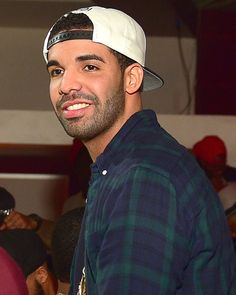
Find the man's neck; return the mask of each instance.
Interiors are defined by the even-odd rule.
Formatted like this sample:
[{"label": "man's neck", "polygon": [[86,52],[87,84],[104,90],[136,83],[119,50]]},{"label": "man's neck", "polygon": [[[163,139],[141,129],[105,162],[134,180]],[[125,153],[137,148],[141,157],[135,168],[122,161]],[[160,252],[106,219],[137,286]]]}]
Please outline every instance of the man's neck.
[{"label": "man's neck", "polygon": [[91,158],[92,158],[93,162],[95,162],[97,157],[104,151],[106,147],[112,140],[122,127],[125,124],[126,120],[119,120],[108,130],[100,134],[94,138],[88,141],[84,142],[83,142],[87,149],[89,153]]},{"label": "man's neck", "polygon": [[130,117],[135,113],[141,110],[142,110],[142,106],[138,104],[137,105],[137,106],[130,111],[126,111],[109,130],[108,130],[89,141],[85,142],[83,142],[87,149],[93,161],[94,162],[95,162],[97,157],[104,151],[106,147],[112,140],[119,131]]}]

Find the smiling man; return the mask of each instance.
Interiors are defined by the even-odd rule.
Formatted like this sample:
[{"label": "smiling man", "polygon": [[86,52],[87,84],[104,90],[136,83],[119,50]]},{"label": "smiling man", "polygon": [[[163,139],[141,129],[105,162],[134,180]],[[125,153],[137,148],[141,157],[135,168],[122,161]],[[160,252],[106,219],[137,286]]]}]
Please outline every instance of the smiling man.
[{"label": "smiling man", "polygon": [[[43,52],[50,78],[50,97],[57,116],[68,134],[81,140],[88,150],[93,160],[84,223],[80,240],[77,246],[72,267],[70,294],[84,294],[84,285],[88,295],[159,295],[210,295],[236,294],[236,260],[223,209],[207,178],[189,152],[162,128],[157,121],[156,114],[151,110],[143,110],[141,92],[161,87],[164,83],[159,76],[145,67],[146,37],[140,25],[125,13],[115,9],[99,7],[88,7],[69,12],[60,18],[50,30],[45,40]],[[80,285],[81,274],[78,270],[81,260],[85,262],[85,281]]]}]

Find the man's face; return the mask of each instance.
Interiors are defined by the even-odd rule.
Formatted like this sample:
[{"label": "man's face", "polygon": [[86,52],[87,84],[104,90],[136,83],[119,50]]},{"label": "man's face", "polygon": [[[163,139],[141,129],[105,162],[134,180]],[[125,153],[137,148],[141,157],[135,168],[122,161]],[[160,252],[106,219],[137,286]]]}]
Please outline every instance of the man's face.
[{"label": "man's face", "polygon": [[122,116],[124,112],[125,104],[125,97],[123,87],[123,81],[119,65],[115,57],[105,45],[95,43],[89,40],[71,40],[56,44],[49,50],[48,61],[48,70],[50,77],[50,96],[56,114],[67,133],[71,136],[76,137],[84,141],[88,141],[108,131],[120,121],[122,125]]}]

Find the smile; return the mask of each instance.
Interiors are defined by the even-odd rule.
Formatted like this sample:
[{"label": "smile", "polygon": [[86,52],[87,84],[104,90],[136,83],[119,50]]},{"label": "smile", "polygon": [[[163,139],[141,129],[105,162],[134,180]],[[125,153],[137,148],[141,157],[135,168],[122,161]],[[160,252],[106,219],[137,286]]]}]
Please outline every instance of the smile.
[{"label": "smile", "polygon": [[80,104],[75,104],[67,107],[67,109],[68,111],[73,110],[77,110],[85,108],[89,106],[89,104],[85,103],[78,103]]}]

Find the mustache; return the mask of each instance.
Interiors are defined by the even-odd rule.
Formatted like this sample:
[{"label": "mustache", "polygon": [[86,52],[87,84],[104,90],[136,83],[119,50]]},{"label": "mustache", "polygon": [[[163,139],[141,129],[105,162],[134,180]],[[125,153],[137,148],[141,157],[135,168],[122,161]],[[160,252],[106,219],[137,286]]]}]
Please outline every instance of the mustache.
[{"label": "mustache", "polygon": [[98,100],[97,97],[94,95],[89,95],[84,93],[78,92],[77,92],[70,95],[68,94],[64,94],[62,95],[60,100],[58,101],[56,105],[57,109],[61,108],[61,107],[64,103],[68,101],[72,101],[76,99],[83,99],[94,102],[95,104]]}]

